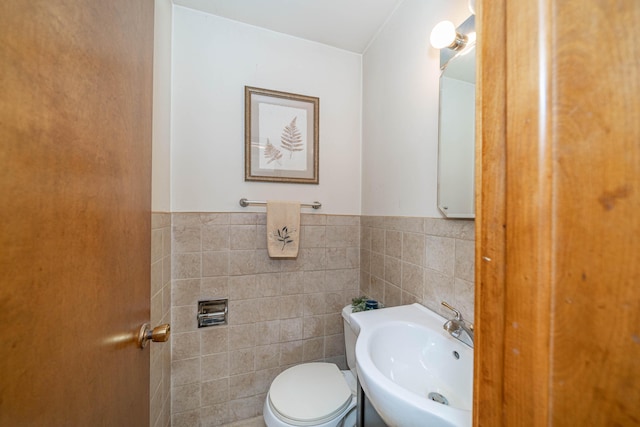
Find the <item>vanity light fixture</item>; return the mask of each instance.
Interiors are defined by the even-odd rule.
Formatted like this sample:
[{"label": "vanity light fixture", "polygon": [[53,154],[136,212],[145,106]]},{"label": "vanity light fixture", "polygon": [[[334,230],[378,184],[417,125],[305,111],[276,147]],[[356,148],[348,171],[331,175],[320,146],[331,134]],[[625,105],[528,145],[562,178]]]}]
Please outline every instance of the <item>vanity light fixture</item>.
[{"label": "vanity light fixture", "polygon": [[430,37],[430,42],[433,47],[437,49],[449,48],[455,51],[463,49],[466,45],[468,41],[468,37],[467,36],[456,31],[454,24],[450,21],[442,21],[433,28]]}]

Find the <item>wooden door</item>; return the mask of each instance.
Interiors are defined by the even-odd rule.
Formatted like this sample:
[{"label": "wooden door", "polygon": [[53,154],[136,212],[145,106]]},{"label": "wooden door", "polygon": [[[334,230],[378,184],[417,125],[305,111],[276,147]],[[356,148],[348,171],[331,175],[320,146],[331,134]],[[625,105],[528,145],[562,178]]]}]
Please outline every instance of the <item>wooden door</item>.
[{"label": "wooden door", "polygon": [[144,426],[149,424],[149,350],[137,349],[133,338],[140,325],[149,320],[151,115],[153,26],[153,0],[7,0],[0,3],[0,419],[1,426]]},{"label": "wooden door", "polygon": [[640,426],[640,97],[640,4],[635,0],[551,0],[528,2],[482,1],[479,8],[479,135],[478,224],[476,311],[475,426]]}]

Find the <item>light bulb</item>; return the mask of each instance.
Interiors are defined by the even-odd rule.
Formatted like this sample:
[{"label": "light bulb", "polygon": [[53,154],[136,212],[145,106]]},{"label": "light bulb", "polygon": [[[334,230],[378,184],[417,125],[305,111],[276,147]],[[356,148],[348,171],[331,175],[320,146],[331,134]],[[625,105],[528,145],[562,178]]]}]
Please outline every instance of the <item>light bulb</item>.
[{"label": "light bulb", "polygon": [[456,39],[456,30],[454,24],[450,21],[442,21],[433,28],[430,37],[430,42],[433,47],[437,49],[441,49],[450,46],[455,43]]}]

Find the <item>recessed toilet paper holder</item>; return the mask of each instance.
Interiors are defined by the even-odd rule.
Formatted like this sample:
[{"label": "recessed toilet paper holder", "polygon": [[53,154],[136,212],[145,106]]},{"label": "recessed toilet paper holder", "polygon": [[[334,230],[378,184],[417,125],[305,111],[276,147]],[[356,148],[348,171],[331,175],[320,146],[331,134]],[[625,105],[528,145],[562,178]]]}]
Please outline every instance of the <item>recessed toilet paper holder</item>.
[{"label": "recessed toilet paper holder", "polygon": [[227,324],[228,303],[228,299],[217,299],[213,300],[198,301],[198,311],[197,316],[198,324],[198,328],[221,325]]}]

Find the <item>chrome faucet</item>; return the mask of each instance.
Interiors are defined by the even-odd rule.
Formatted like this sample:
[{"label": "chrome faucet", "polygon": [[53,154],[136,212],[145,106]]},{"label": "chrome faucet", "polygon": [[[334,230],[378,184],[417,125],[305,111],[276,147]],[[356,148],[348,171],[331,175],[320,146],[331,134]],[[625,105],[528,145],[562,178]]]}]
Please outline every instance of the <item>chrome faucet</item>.
[{"label": "chrome faucet", "polygon": [[444,301],[441,301],[442,305],[455,313],[455,317],[447,321],[443,326],[444,329],[451,334],[451,336],[457,339],[472,348],[474,345],[474,339],[473,324],[468,325],[463,319],[461,313],[456,309]]}]

